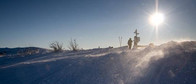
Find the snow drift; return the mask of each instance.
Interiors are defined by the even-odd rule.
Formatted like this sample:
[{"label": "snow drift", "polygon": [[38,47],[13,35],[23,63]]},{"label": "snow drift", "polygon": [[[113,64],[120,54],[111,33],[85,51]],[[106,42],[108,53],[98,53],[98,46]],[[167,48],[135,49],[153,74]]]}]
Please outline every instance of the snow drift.
[{"label": "snow drift", "polygon": [[15,54],[21,49],[0,49],[0,52],[7,52],[2,54],[0,58],[0,84],[196,84],[196,41],[182,42],[172,42],[174,41],[157,46],[151,47],[147,47],[143,49],[135,50],[128,50],[127,47],[113,48],[93,49],[87,50],[83,50],[76,52],[66,51],[58,53],[54,53],[46,49],[36,48],[36,52],[34,52],[34,48],[28,48],[33,52],[27,54]]}]

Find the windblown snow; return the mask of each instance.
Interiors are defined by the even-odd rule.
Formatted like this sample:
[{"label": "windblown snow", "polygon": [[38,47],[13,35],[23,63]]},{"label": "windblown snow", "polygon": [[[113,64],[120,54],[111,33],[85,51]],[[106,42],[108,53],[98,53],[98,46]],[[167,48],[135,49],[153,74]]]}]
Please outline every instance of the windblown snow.
[{"label": "windblown snow", "polygon": [[0,48],[0,84],[196,84],[196,41],[178,42],[174,42],[172,41],[158,46],[148,47],[142,49],[134,50],[130,50],[126,47],[114,48],[102,48],[86,50],[82,50],[75,52],[70,51],[66,51],[55,53],[49,50],[45,49],[32,47],[28,48]]}]

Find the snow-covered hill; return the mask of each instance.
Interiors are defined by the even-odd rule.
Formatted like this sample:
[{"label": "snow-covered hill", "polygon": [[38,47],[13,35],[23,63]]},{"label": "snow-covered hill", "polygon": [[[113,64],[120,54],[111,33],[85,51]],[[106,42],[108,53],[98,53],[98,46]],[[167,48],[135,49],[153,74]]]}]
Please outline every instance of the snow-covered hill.
[{"label": "snow-covered hill", "polygon": [[4,48],[0,49],[0,84],[196,84],[196,41],[190,41],[188,42],[170,42],[163,44],[159,46],[149,47],[143,49],[135,50],[128,50],[127,47],[113,48],[103,48],[98,49],[82,50],[77,52],[65,51],[64,52],[54,53],[48,50],[39,48],[22,48],[23,50],[20,48],[14,49],[6,49]]}]

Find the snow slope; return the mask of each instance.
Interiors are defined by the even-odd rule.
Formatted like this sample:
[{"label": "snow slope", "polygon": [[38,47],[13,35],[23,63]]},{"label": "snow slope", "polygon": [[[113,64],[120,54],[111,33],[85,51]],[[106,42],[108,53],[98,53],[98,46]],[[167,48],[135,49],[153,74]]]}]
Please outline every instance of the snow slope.
[{"label": "snow slope", "polygon": [[[160,45],[161,46],[148,47],[144,49],[134,50],[128,50],[127,47],[113,48],[103,48],[97,49],[83,50],[76,52],[66,51],[58,53],[54,53],[46,49],[36,48],[36,53],[33,48],[28,48],[33,53],[25,52],[17,54],[20,49],[11,49],[12,51],[7,50],[6,54],[2,54],[0,58],[0,84],[196,84],[196,42],[193,41],[177,43],[179,42],[170,42]],[[6,50],[4,49],[0,49],[0,53]]]}]

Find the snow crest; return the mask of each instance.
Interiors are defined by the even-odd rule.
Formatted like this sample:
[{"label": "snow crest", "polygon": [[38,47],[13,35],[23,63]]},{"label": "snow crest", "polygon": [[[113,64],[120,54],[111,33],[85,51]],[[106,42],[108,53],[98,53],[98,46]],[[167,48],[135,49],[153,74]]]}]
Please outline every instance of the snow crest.
[{"label": "snow crest", "polygon": [[[196,83],[196,67],[196,41],[182,42],[174,42],[172,41],[158,46],[150,47],[150,46],[143,49],[134,50],[130,50],[126,47],[114,48],[103,48],[97,49],[83,50],[76,52],[67,51],[56,53],[50,52],[47,50],[40,49],[43,51],[41,52],[35,52],[31,49],[35,53],[26,53],[21,56],[13,53],[18,52],[16,48],[13,52],[13,49],[11,54],[5,55],[0,56],[0,84],[171,84],[169,83],[178,84],[192,84]],[[5,50],[4,48],[0,50]]]}]

